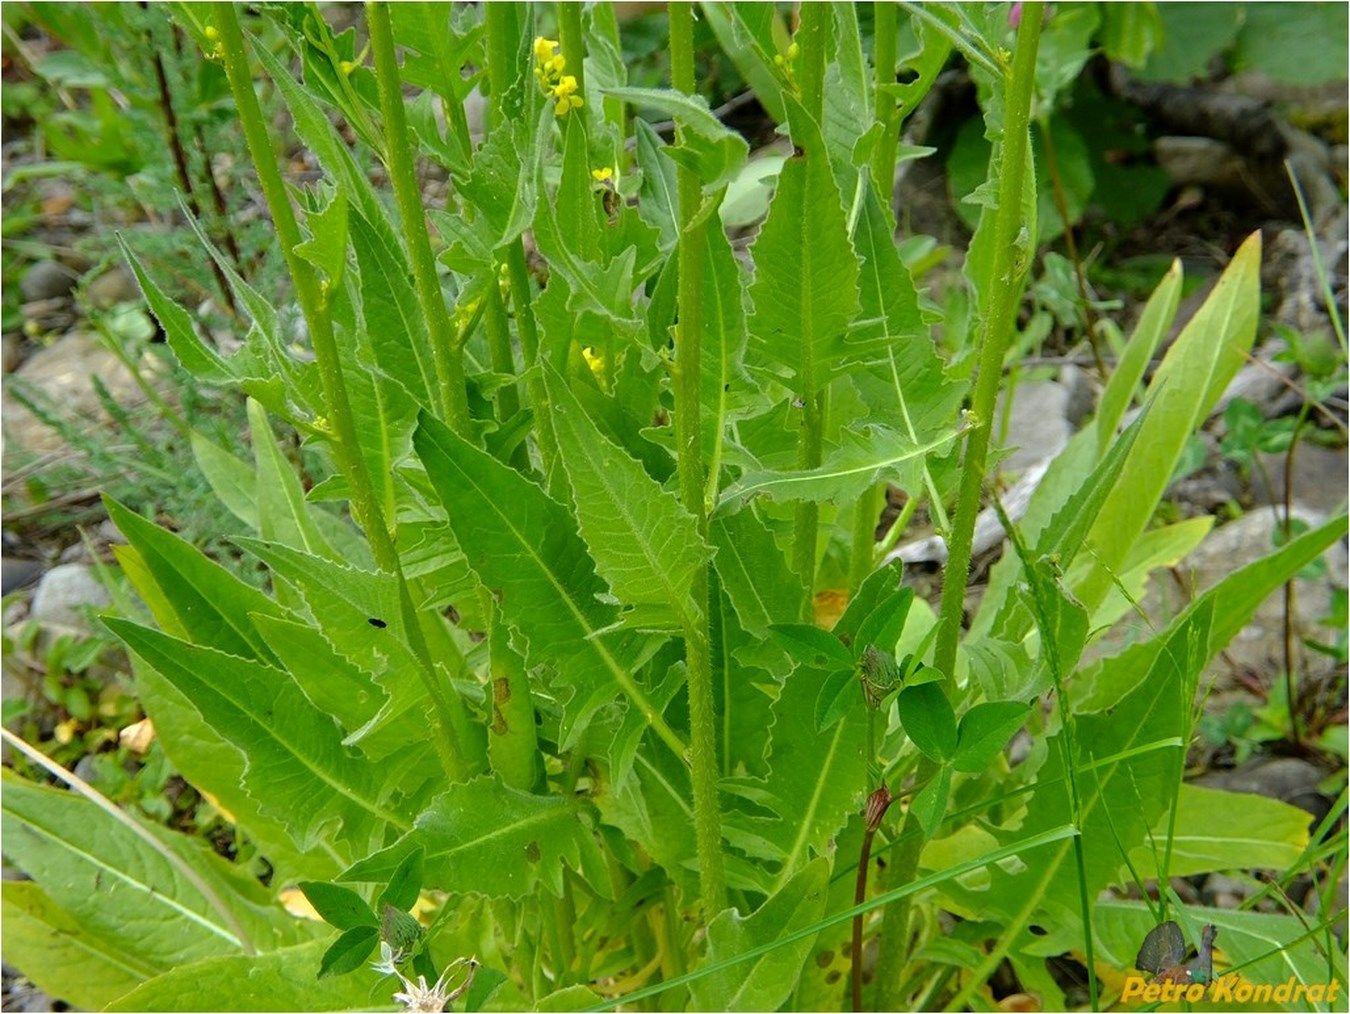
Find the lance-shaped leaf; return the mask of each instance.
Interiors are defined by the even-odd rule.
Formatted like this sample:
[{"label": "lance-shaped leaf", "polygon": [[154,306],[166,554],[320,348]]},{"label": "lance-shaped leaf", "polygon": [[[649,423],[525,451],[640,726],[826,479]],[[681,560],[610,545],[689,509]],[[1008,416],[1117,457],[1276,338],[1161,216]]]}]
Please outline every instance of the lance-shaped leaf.
[{"label": "lance-shaped leaf", "polygon": [[763,406],[756,386],[743,366],[747,337],[741,271],[724,232],[714,217],[702,230],[705,246],[703,281],[703,333],[700,347],[701,423],[703,452],[710,472],[715,473],[721,462],[721,445],[727,424]]},{"label": "lance-shaped leaf", "polygon": [[631,676],[629,665],[636,655],[633,635],[602,639],[597,633],[615,622],[618,609],[599,600],[605,588],[567,510],[524,476],[455,435],[443,424],[424,414],[413,440],[432,487],[447,511],[450,526],[470,565],[485,586],[498,595],[503,617],[527,639],[531,664],[550,663],[556,667],[558,684],[567,690],[560,735],[566,747],[594,712],[621,691],[649,718],[666,741],[683,754],[683,746]]},{"label": "lance-shaped leaf", "polygon": [[[160,600],[171,613],[173,622],[193,640],[239,655],[269,660],[273,657],[249,617],[254,613],[283,619],[285,611],[261,591],[243,582],[181,538],[122,506],[107,496],[103,501],[111,519],[138,555],[143,576],[157,588]],[[152,592],[149,587],[141,587],[142,595]]]},{"label": "lance-shaped leaf", "polygon": [[906,413],[914,434],[921,439],[946,427],[956,418],[966,385],[950,380],[920,312],[915,284],[896,247],[890,213],[870,183],[865,186],[859,218],[853,236],[861,259],[860,286],[861,313],[852,333],[853,338],[884,343],[892,355],[882,369],[888,375],[893,362],[896,376],[886,378],[899,386],[905,400]]},{"label": "lance-shaped leaf", "polygon": [[799,666],[787,677],[773,711],[768,774],[764,779],[740,778],[723,780],[726,787],[771,808],[776,816],[767,820],[736,813],[728,814],[727,827],[764,839],[764,854],[782,858],[776,874],[766,877],[766,887],[776,891],[816,855],[824,852],[849,815],[859,811],[867,788],[867,718],[864,707],[850,709],[839,722],[823,733],[817,731],[816,710],[822,679],[820,671]]},{"label": "lance-shaped leaf", "polygon": [[405,830],[409,823],[383,803],[379,772],[342,743],[339,729],[329,716],[315,708],[286,673],[262,663],[188,643],[126,620],[109,618],[104,623],[137,655],[189,698],[204,720],[246,756],[245,788],[265,812],[286,819],[289,832],[299,849],[333,835],[357,848],[383,834],[386,825]]},{"label": "lance-shaped leaf", "polygon": [[724,492],[718,507],[719,512],[734,511],[752,496],[761,495],[777,500],[844,501],[854,499],[871,485],[883,479],[894,481],[903,488],[916,488],[918,469],[926,456],[947,446],[955,439],[957,432],[951,431],[919,444],[896,431],[874,425],[858,433],[845,433],[843,444],[819,467],[805,470],[748,472]]},{"label": "lance-shaped leaf", "polygon": [[794,622],[801,618],[806,596],[800,580],[789,568],[781,548],[770,531],[751,508],[734,512],[719,512],[709,523],[709,533],[717,552],[714,567],[745,631],[757,638],[765,638],[770,624]]},{"label": "lance-shaped leaf", "polygon": [[[749,916],[743,917],[734,909],[724,911],[709,923],[707,963],[714,964],[755,948],[770,944],[815,923],[823,914],[829,886],[829,864],[820,858],[804,868]],[[704,1010],[741,1011],[777,1010],[794,990],[806,955],[810,953],[815,938],[808,936],[774,949],[752,961],[699,978],[690,985],[695,1007]]]},{"label": "lance-shaped leaf", "polygon": [[422,848],[425,885],[454,894],[480,894],[488,897],[519,899],[531,894],[540,882],[556,896],[561,894],[564,862],[575,870],[598,849],[587,819],[571,799],[535,795],[509,788],[495,776],[484,776],[455,786],[436,798],[417,819],[413,829],[389,847],[352,866],[339,879],[350,882],[387,882],[409,855]]},{"label": "lance-shaped leaf", "polygon": [[233,1010],[296,1010],[337,1011],[369,1008],[390,980],[366,966],[346,975],[318,978],[322,957],[329,946],[326,939],[289,947],[251,957],[240,955],[210,958],[177,967],[141,985],[106,1009],[118,1011]]},{"label": "lance-shaped leaf", "polygon": [[795,152],[784,164],[768,216],[752,249],[756,275],[749,291],[754,311],[749,323],[751,353],[757,363],[784,375],[799,398],[812,397],[847,366],[877,352],[876,343],[847,341],[846,334],[858,311],[858,258],[849,237],[845,212],[818,126],[792,99],[788,99]]},{"label": "lance-shaped leaf", "polygon": [[149,955],[129,949],[122,935],[97,933],[57,905],[33,882],[6,881],[3,885],[2,906],[5,935],[5,960],[32,982],[51,995],[84,1009],[99,1010],[150,978],[171,967]]},{"label": "lance-shaped leaf", "polygon": [[[243,945],[234,925],[173,862],[152,848],[129,827],[78,794],[29,782],[5,770],[3,785],[3,832],[6,857],[35,880],[53,904],[97,936],[104,936],[138,957],[135,968],[155,974],[178,964],[217,954],[239,953]],[[192,838],[149,825],[145,829],[197,874],[229,908],[232,918],[259,948],[292,943],[310,934],[268,901],[266,890]]]},{"label": "lance-shaped leaf", "polygon": [[632,621],[649,628],[688,627],[702,611],[690,595],[694,579],[711,554],[700,537],[696,520],[683,506],[644,471],[641,464],[602,435],[562,378],[546,367],[545,385],[552,407],[559,454],[573,496],[579,527],[598,569],[616,599],[633,612]]}]

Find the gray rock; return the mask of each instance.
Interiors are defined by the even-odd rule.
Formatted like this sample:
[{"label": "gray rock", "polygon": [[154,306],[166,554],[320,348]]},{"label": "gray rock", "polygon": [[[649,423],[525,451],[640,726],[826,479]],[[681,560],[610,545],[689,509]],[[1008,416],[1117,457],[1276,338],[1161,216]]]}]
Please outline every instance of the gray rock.
[{"label": "gray rock", "polygon": [[1232,909],[1237,908],[1242,901],[1257,890],[1244,880],[1216,873],[1207,877],[1201,890],[1201,896],[1205,903],[1214,907]]},{"label": "gray rock", "polygon": [[[114,399],[127,408],[142,403],[144,396],[131,373],[93,334],[73,332],[63,336],[50,346],[35,353],[11,376],[34,388],[52,402],[59,412],[78,426],[90,430],[106,418],[90,378],[98,376]],[[7,451],[13,445],[35,454],[46,454],[62,449],[61,436],[32,415],[5,390],[2,411]]]},{"label": "gray rock", "polygon": [[73,563],[56,566],[45,574],[39,584],[33,598],[31,618],[41,623],[87,630],[92,627],[83,614],[85,607],[101,607],[109,604],[108,592],[98,580],[92,567]]},{"label": "gray rock", "polygon": [[[1349,480],[1346,449],[1332,449],[1301,442],[1294,454],[1292,477],[1293,497],[1299,504],[1328,516],[1343,507],[1347,500],[1347,484]],[[1285,456],[1281,454],[1261,454],[1260,459],[1261,467],[1252,469],[1252,486],[1258,504],[1283,504],[1285,487]]]},{"label": "gray rock", "polygon": [[21,293],[25,302],[58,298],[66,295],[73,287],[78,277],[76,273],[59,262],[52,260],[38,261],[27,270],[20,284]]},{"label": "gray rock", "polygon": [[[1003,446],[1014,450],[998,467],[1004,472],[1021,472],[1051,459],[1065,446],[1073,431],[1068,415],[1070,404],[1070,391],[1065,386],[1053,381],[1031,381],[1017,385]],[[995,416],[995,435],[1002,423],[1005,401],[1001,395]]]},{"label": "gray rock", "polygon": [[[1177,568],[1181,587],[1206,589],[1245,566],[1273,552],[1277,520],[1270,508],[1258,508],[1215,530]],[[1271,678],[1283,670],[1283,597],[1277,589],[1256,611],[1251,622],[1235,637],[1215,664],[1220,673],[1230,665]],[[1347,576],[1346,546],[1337,542],[1324,554],[1326,573],[1314,579],[1295,579],[1295,622],[1298,630],[1312,633],[1328,612],[1332,587],[1345,587]],[[1183,606],[1177,581],[1163,573],[1162,580],[1154,579],[1146,608],[1152,616],[1171,617]],[[1314,526],[1325,520],[1326,515],[1295,504],[1294,516]]]},{"label": "gray rock", "polygon": [[0,557],[0,594],[6,595],[33,582],[42,574],[43,566],[36,561],[7,557]]},{"label": "gray rock", "polygon": [[23,338],[18,332],[8,332],[0,340],[4,343],[0,347],[0,370],[6,374],[14,372],[22,362],[23,350]]},{"label": "gray rock", "polygon": [[128,269],[119,265],[105,272],[89,283],[85,289],[86,298],[95,308],[108,309],[119,304],[139,300],[141,296],[140,290],[134,277]]}]

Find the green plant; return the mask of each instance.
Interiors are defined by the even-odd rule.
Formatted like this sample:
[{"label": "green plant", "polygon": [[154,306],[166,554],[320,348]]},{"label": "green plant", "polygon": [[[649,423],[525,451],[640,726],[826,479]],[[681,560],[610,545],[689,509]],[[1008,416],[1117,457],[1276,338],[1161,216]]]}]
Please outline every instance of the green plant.
[{"label": "green plant", "polygon": [[[843,1009],[839,955],[879,948],[878,975],[861,999],[879,1008],[991,1005],[990,977],[1004,959],[1049,1008],[1066,1002],[1043,955],[1082,953],[1091,968],[1127,966],[1149,909],[1098,897],[1132,877],[1195,874],[1244,864],[1231,842],[1173,855],[1172,841],[1239,824],[1222,801],[1180,785],[1199,673],[1271,591],[1346,532],[1344,517],[1304,533],[1200,595],[1165,628],[1115,654],[1089,661],[1088,644],[1123,615],[1165,543],[1195,545],[1194,529],[1150,526],[1178,457],[1244,359],[1257,331],[1259,238],[1248,239],[1144,387],[1144,369],[1177,312],[1180,266],[1164,277],[1110,377],[1097,416],[1050,465],[967,628],[963,615],[976,517],[987,497],[995,402],[1036,242],[1032,121],[1043,5],[1026,3],[1014,38],[1004,10],[877,10],[873,25],[921,38],[919,89],[892,83],[900,46],[874,40],[871,69],[854,5],[806,5],[790,38],[771,8],[701,8],[792,138],[745,272],[718,217],[748,150],[698,95],[692,6],[670,5],[672,89],[626,82],[613,9],[370,4],[368,52],[309,7],[174,6],[173,13],[202,50],[223,63],[305,327],[208,244],[250,326],[238,352],[220,352],[129,249],[128,257],[174,356],[202,384],[246,396],[252,462],[198,434],[192,446],[216,494],[253,532],[235,541],[267,570],[265,590],[238,578],[184,539],[109,498],[108,511],[127,540],[116,556],[142,602],[104,620],[133,656],[138,694],[173,765],[228,810],[272,869],[267,889],[190,841],[77,797],[11,777],[4,798],[6,852],[35,879],[4,896],[22,937],[17,964],[39,982],[57,980],[77,945],[99,956],[70,997],[83,1006],[144,1010],[207,1005],[326,1009],[462,1001],[465,1008]],[[966,273],[971,313],[945,320],[956,362],[939,353],[887,207],[897,130],[954,47],[982,74],[991,154]],[[871,515],[887,483],[946,517],[950,556],[938,615],[878,564]],[[1256,943],[1275,940],[1308,977],[1317,953],[1294,919],[1244,912],[1220,931],[1253,977],[1279,966]],[[288,180],[257,99],[256,60],[324,174],[310,187]],[[1308,840],[1280,803],[1260,845],[1293,863]],[[488,94],[490,129],[477,144],[465,127],[466,66]],[[415,177],[420,157],[448,171],[451,207],[428,209]],[[815,623],[817,594],[852,574],[854,594],[830,631]],[[298,887],[325,924],[287,917],[271,895]],[[303,473],[277,440],[278,422],[304,440]],[[1025,729],[1032,758],[1012,768],[1006,744]],[[879,787],[899,799],[884,820],[865,806]],[[394,201],[371,184],[367,161],[383,164]],[[87,859],[97,837],[116,892]],[[886,876],[870,891],[867,860],[885,857]],[[63,947],[44,952],[30,943],[55,927]],[[642,111],[675,121],[665,144]],[[962,917],[956,933],[937,932],[939,909]],[[151,834],[163,863],[137,868]],[[555,14],[557,42],[535,26]]]}]

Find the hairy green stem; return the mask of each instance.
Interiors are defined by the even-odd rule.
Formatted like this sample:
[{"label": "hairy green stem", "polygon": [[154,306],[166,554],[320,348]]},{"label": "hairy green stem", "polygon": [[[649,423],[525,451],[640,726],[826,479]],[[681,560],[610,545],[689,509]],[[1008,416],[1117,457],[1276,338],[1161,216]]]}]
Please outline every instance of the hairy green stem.
[{"label": "hairy green stem", "polygon": [[[700,422],[701,396],[700,356],[703,324],[703,222],[695,225],[702,199],[701,184],[695,171],[681,164],[678,170],[678,312],[674,375],[675,416],[678,479],[682,504],[695,517],[700,534],[707,530]],[[705,921],[710,919],[726,905],[718,792],[718,766],[709,633],[709,574],[705,563],[696,575],[693,587],[695,613],[686,624],[686,657],[696,844],[699,866],[700,897]],[[673,87],[694,96],[695,92],[692,3],[670,3],[670,38]]]},{"label": "hairy green stem", "polygon": [[[972,407],[975,423],[967,439],[956,512],[948,540],[949,557],[944,579],[934,664],[944,677],[944,690],[954,683],[957,649],[961,629],[975,520],[980,508],[986,462],[1003,358],[1010,336],[1023,276],[1018,264],[1017,232],[1021,226],[1021,197],[1026,181],[1025,164],[1036,56],[1044,4],[1034,0],[1024,5],[1006,93],[1004,132],[1000,151],[992,300],[983,319],[978,373]],[[909,898],[886,910],[879,944],[876,1001],[877,1010],[898,1009],[904,999],[898,995],[901,973],[909,958]],[[926,839],[911,810],[907,813],[899,836],[901,843],[887,872],[891,889],[912,881]],[[914,783],[915,795],[931,780],[939,766],[925,758],[919,764]]]},{"label": "hairy green stem", "polygon": [[419,673],[432,699],[441,734],[433,738],[447,776],[454,781],[468,776],[471,768],[459,745],[468,742],[469,723],[461,700],[437,675],[404,574],[392,534],[361,454],[354,416],[348,396],[327,297],[313,268],[295,250],[303,240],[253,86],[246,44],[233,3],[223,2],[213,5],[220,34],[226,72],[248,146],[296,292],[296,297],[307,325],[329,414],[334,454],[349,487],[353,513],[368,538],[377,566],[397,578],[401,611],[411,647],[419,661]]},{"label": "hairy green stem", "polygon": [[974,422],[967,438],[957,504],[949,539],[934,663],[948,681],[954,677],[976,518],[980,509],[992,425],[1006,348],[1010,339],[1025,272],[1019,258],[1029,258],[1033,237],[1020,242],[1022,195],[1025,185],[1029,118],[1043,3],[1033,0],[1024,6],[1007,89],[1004,130],[1001,144],[992,277],[994,290],[982,321],[977,375],[971,407]]},{"label": "hairy green stem", "polygon": [[386,3],[367,2],[366,14],[386,135],[383,156],[392,183],[405,240],[409,252],[417,296],[428,331],[439,389],[439,411],[459,437],[472,439],[462,355],[437,274],[410,141],[388,7]]},{"label": "hairy green stem", "polygon": [[[804,4],[800,10],[800,22],[796,37],[800,62],[797,72],[801,102],[806,112],[819,123],[823,118],[824,79],[833,10],[828,3]],[[799,501],[794,508],[792,567],[799,574],[807,592],[804,619],[810,620],[815,580],[820,505],[814,501]],[[797,467],[804,471],[818,467],[823,459],[824,428],[828,402],[827,390],[805,394],[803,399],[801,428],[798,441]]]},{"label": "hairy green stem", "polygon": [[[875,149],[871,166],[872,181],[886,205],[890,205],[893,192],[897,150],[896,100],[883,86],[895,83],[897,24],[897,8],[893,3],[883,0],[875,5],[873,118],[884,126]],[[875,561],[876,527],[885,498],[885,484],[876,484],[860,497],[855,507],[848,576],[848,589],[852,595],[871,571]]]},{"label": "hairy green stem", "polygon": [[[506,245],[503,256],[507,272],[511,303],[525,368],[529,373],[526,392],[534,417],[534,432],[543,471],[550,492],[559,492],[562,477],[553,466],[556,459],[556,444],[547,395],[540,370],[532,369],[538,362],[540,342],[537,322],[534,315],[532,289],[522,239],[518,237]],[[491,123],[494,130],[506,127],[505,98],[513,85],[518,45],[517,4],[493,3],[485,6],[485,22],[489,89],[492,97]]]}]

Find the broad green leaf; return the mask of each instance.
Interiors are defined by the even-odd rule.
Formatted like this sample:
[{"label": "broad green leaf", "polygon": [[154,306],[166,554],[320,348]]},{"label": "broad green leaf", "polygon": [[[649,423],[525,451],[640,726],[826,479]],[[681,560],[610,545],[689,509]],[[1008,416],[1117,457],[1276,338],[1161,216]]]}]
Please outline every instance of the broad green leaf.
[{"label": "broad green leaf", "polygon": [[843,613],[831,630],[843,643],[852,647],[855,657],[869,644],[888,651],[894,648],[894,637],[887,643],[890,628],[898,623],[897,636],[904,623],[913,594],[913,590],[900,587],[901,571],[899,566],[886,565],[872,572],[850,599]]},{"label": "broad green leaf", "polygon": [[361,214],[352,214],[350,221],[350,233],[359,276],[362,318],[376,366],[400,385],[416,402],[425,407],[433,406],[432,393],[436,388],[435,373],[426,336],[426,323],[421,314],[411,276],[411,270],[401,249],[386,245],[379,230],[369,224]]},{"label": "broad green leaf", "polygon": [[1176,259],[1146,303],[1138,322],[1101,395],[1096,418],[1099,446],[1103,451],[1114,436],[1118,425],[1136,394],[1139,383],[1160,341],[1171,326],[1177,311],[1183,277],[1181,262]]},{"label": "broad green leaf", "polygon": [[326,923],[340,930],[348,930],[360,926],[378,926],[378,921],[374,912],[364,900],[351,889],[324,882],[305,881],[298,885],[306,898]]},{"label": "broad green leaf", "polygon": [[680,129],[677,144],[666,148],[666,153],[675,161],[694,171],[709,191],[725,184],[744,164],[749,148],[742,137],[722,124],[709,108],[705,99],[671,89],[620,87],[607,89],[605,93],[641,108],[654,110],[675,120]]},{"label": "broad green leaf", "polygon": [[342,932],[324,953],[316,978],[320,979],[347,974],[360,968],[374,951],[379,940],[380,930],[374,925],[356,925]]},{"label": "broad green leaf", "polygon": [[1236,571],[1201,594],[1159,636],[1130,646],[1122,652],[1094,664],[1077,675],[1070,689],[1076,711],[1094,712],[1109,708],[1137,685],[1139,673],[1154,664],[1169,637],[1203,611],[1213,610],[1214,620],[1206,650],[1205,662],[1212,658],[1238,634],[1269,595],[1347,533],[1347,519],[1342,515],[1301,536],[1267,556]]},{"label": "broad green leaf", "polygon": [[352,974],[318,979],[321,958],[328,946],[326,941],[317,941],[250,957],[238,956],[211,958],[178,967],[138,987],[106,1009],[113,1011],[178,1011],[185,1010],[266,1011],[280,1010],[337,1011],[392,1006],[392,993],[398,989],[395,981],[359,966]]},{"label": "broad green leaf", "polygon": [[[1159,568],[1176,566],[1188,554],[1200,544],[1213,527],[1215,518],[1203,515],[1146,531],[1139,538],[1126,559],[1111,589],[1092,616],[1093,629],[1104,629],[1134,610],[1134,605],[1143,599],[1151,573]],[[1080,560],[1086,565],[1073,573],[1084,571],[1091,560]],[[1072,572],[1068,582],[1074,582]]]},{"label": "broad green leaf", "polygon": [[744,629],[754,636],[765,637],[770,624],[797,621],[803,614],[806,596],[799,579],[789,569],[784,554],[771,532],[752,509],[747,508],[734,513],[720,513],[709,521],[709,536],[716,549],[715,569]]},{"label": "broad green leaf", "polygon": [[190,436],[194,458],[217,498],[239,519],[256,532],[259,526],[256,490],[256,471],[234,455],[213,443],[195,430]]},{"label": "broad green leaf", "polygon": [[[894,381],[904,396],[909,429],[916,438],[927,438],[951,426],[957,417],[965,386],[948,377],[922,316],[914,283],[896,247],[890,213],[872,185],[865,186],[861,210],[853,236],[861,259],[860,283],[860,314],[852,332],[855,338],[883,342],[891,353],[886,373],[894,366]],[[887,405],[889,417],[895,418],[897,406]]]},{"label": "broad green leaf", "polygon": [[916,443],[897,431],[871,425],[860,433],[845,433],[844,442],[821,466],[812,469],[791,471],[749,471],[724,492],[718,506],[718,512],[734,511],[752,497],[762,495],[776,500],[843,501],[854,499],[870,486],[884,479],[908,489],[918,489],[917,472],[926,456],[951,444],[957,436],[955,429],[925,443]]},{"label": "broad green leaf", "polygon": [[[709,922],[707,960],[711,964],[772,942],[814,923],[823,915],[828,891],[829,864],[822,857],[805,866],[748,917],[731,908]],[[738,1011],[777,1010],[795,989],[805,957],[810,953],[815,938],[808,937],[789,943],[735,968],[729,968],[697,979],[690,987],[695,1007],[705,1010]]]},{"label": "broad green leaf", "polygon": [[317,555],[336,560],[337,555],[317,526],[293,468],[278,449],[264,410],[258,402],[250,398],[246,404],[255,456],[257,505],[259,518],[258,531],[262,538],[278,542]]},{"label": "broad green leaf", "polygon": [[123,252],[134,273],[151,311],[163,329],[170,348],[184,369],[201,382],[212,384],[225,384],[238,379],[237,365],[227,361],[198,336],[189,314],[161,290],[123,240],[119,237]]},{"label": "broad green leaf", "polygon": [[595,801],[604,824],[619,829],[625,837],[641,846],[675,883],[692,896],[697,894],[696,851],[689,771],[668,753],[639,750],[634,756],[631,776],[620,782],[604,781]]},{"label": "broad green leaf", "polygon": [[774,121],[780,123],[786,120],[782,82],[770,59],[775,53],[767,22],[778,17],[772,6],[751,4],[701,3],[700,13],[714,33],[720,46],[752,89],[760,103]]},{"label": "broad green leaf", "polygon": [[322,273],[324,284],[335,289],[341,282],[347,259],[348,229],[348,205],[344,191],[334,187],[326,203],[305,213],[305,222],[311,236],[296,246],[295,253],[310,263]]},{"label": "broad green leaf", "polygon": [[766,890],[776,890],[784,885],[816,855],[825,853],[829,842],[852,814],[858,812],[867,790],[867,719],[863,708],[854,709],[824,734],[816,731],[816,707],[822,673],[799,666],[788,675],[774,707],[767,777],[724,780],[724,787],[746,794],[756,794],[775,816],[763,821],[738,813],[728,814],[726,824],[760,838],[781,861],[775,876],[763,876]]},{"label": "broad green leaf", "polygon": [[752,249],[756,274],[749,290],[754,312],[749,321],[750,351],[756,363],[784,375],[798,397],[814,397],[833,377],[851,364],[876,355],[876,343],[849,341],[847,331],[858,311],[858,259],[849,237],[845,213],[818,127],[794,100],[788,99],[793,136],[798,151],[785,162],[767,218]]},{"label": "broad green leaf", "polygon": [[951,767],[945,764],[939,767],[929,782],[914,797],[911,808],[926,836],[931,837],[936,833],[946,812],[951,786]]},{"label": "broad green leaf", "polygon": [[5,960],[46,993],[84,1009],[101,1009],[151,977],[172,967],[156,955],[129,949],[121,935],[96,932],[52,902],[36,883],[9,881],[3,883],[2,903],[5,932]]},{"label": "broad green leaf", "polygon": [[[1078,432],[1055,458],[1034,493],[1018,526],[1025,540],[1035,547],[1034,554],[1037,558],[1055,557],[1067,567],[1077,556],[1101,506],[1110,495],[1142,425],[1143,415],[1110,445],[1104,457],[1096,459],[1095,423]],[[976,644],[991,632],[1002,639],[1022,638],[1034,623],[1024,597],[1014,594],[1015,583],[1022,578],[1022,561],[1016,552],[1006,552],[991,574],[990,582],[967,639],[968,646]]]},{"label": "broad green leaf", "polygon": [[1260,235],[1256,232],[1241,246],[1206,300],[1171,347],[1148,388],[1153,403],[1112,492],[1100,509],[1088,538],[1098,565],[1074,590],[1080,601],[1091,611],[1102,601],[1111,586],[1110,572],[1119,572],[1132,546],[1146,526],[1166,486],[1187,438],[1208,415],[1209,410],[1244,362],[1256,332],[1259,299]]},{"label": "broad green leaf", "polygon": [[956,770],[969,773],[978,773],[986,769],[1002,751],[1014,733],[1026,722],[1031,710],[1029,706],[1016,701],[994,701],[974,705],[962,717],[959,728],[957,747],[952,762]]},{"label": "broad green leaf", "polygon": [[103,498],[110,517],[135,550],[144,565],[144,573],[158,585],[182,629],[195,642],[246,657],[270,661],[274,657],[251,622],[252,612],[281,619],[286,614],[270,597],[248,585],[182,539],[108,498]]},{"label": "broad green leaf", "polygon": [[382,834],[386,826],[405,830],[409,823],[382,801],[379,772],[341,743],[339,730],[328,716],[313,706],[286,673],[262,663],[181,641],[129,621],[109,618],[104,621],[139,657],[186,694],[205,720],[247,757],[245,788],[264,810],[285,821],[297,847],[304,848],[331,835],[357,849]]},{"label": "broad green leaf", "polygon": [[729,423],[761,407],[758,389],[743,365],[747,342],[742,271],[724,232],[715,221],[709,221],[702,230],[705,246],[702,311],[703,332],[700,344],[700,363],[702,450],[714,489],[722,459],[722,444]]},{"label": "broad green leaf", "polygon": [[[1181,735],[1185,730],[1197,675],[1205,659],[1214,615],[1211,602],[1164,635],[1165,645],[1150,665],[1134,670],[1131,691],[1109,714],[1076,716],[1073,734],[1079,754],[1071,759],[1078,769],[1085,884],[1090,897],[1123,878],[1123,853],[1143,843],[1166,809],[1180,769],[1176,750],[1158,750],[1121,757],[1133,748],[1158,739]],[[1005,930],[1024,947],[1037,941],[1026,928],[1056,913],[1052,923],[1079,926],[1078,878],[1073,873],[1072,843],[1064,840],[1024,853],[1018,869],[990,868],[991,882],[986,890],[971,890],[953,885],[945,889],[964,909],[974,904],[980,912],[1006,919]],[[1037,833],[1062,823],[1071,813],[1064,751],[1056,740],[1066,734],[1062,730],[1051,737],[1047,758],[1018,827],[995,830],[1001,841]],[[1083,769],[1089,762],[1114,758],[1088,772]]]},{"label": "broad green leaf", "polygon": [[421,890],[424,868],[424,856],[420,850],[414,850],[407,855],[394,872],[379,900],[379,907],[390,906],[402,912],[410,912],[416,903]]},{"label": "broad green leaf", "polygon": [[[116,941],[119,949],[139,955],[138,966],[158,972],[202,957],[239,952],[242,945],[232,925],[168,859],[150,848],[131,829],[89,801],[73,793],[33,784],[6,771],[3,778],[3,831],[5,856],[34,880],[58,908],[85,927],[90,934]],[[158,827],[143,825],[190,867],[223,899],[256,947],[267,948],[295,942],[305,936],[303,928],[268,901],[264,888],[211,852],[202,842]]]},{"label": "broad green leaf", "polygon": [[821,669],[836,667],[853,670],[854,657],[833,634],[818,627],[806,624],[776,624],[769,628],[785,649],[799,664]]},{"label": "broad green leaf", "polygon": [[634,118],[633,127],[636,138],[636,160],[642,175],[640,184],[638,210],[647,222],[658,230],[662,250],[674,249],[678,234],[677,218],[678,210],[676,167],[662,149],[661,138],[644,119]]},{"label": "broad green leaf", "polygon": [[491,775],[456,785],[437,797],[417,819],[414,827],[395,844],[354,865],[339,879],[358,882],[387,881],[411,851],[423,849],[426,886],[456,894],[480,894],[488,897],[520,899],[529,895],[541,884],[556,896],[561,894],[564,863],[575,869],[583,862],[583,854],[597,849],[586,814],[569,800],[556,796],[538,796],[512,789]]},{"label": "broad green leaf", "polygon": [[633,609],[635,622],[657,628],[689,629],[704,610],[691,596],[694,580],[711,555],[700,536],[696,522],[675,497],[652,479],[639,463],[603,436],[561,377],[546,368],[544,384],[551,404],[559,457],[571,491],[580,531],[611,594],[627,609]]},{"label": "broad green leaf", "polygon": [[899,694],[897,705],[900,721],[907,736],[922,753],[932,760],[942,762],[949,760],[954,756],[958,743],[956,719],[950,703],[939,682],[927,682],[907,687]]},{"label": "broad green leaf", "polygon": [[1165,813],[1153,831],[1154,841],[1136,848],[1131,858],[1141,877],[1156,877],[1165,854],[1171,854],[1166,867],[1170,876],[1191,876],[1195,874],[1233,870],[1288,870],[1299,860],[1308,842],[1309,817],[1306,811],[1277,800],[1250,794],[1226,792],[1183,783],[1179,788],[1176,822],[1173,826]]},{"label": "broad green leaf", "polygon": [[614,622],[617,610],[596,598],[605,591],[569,512],[528,479],[456,436],[443,424],[423,415],[414,442],[434,490],[448,513],[449,523],[470,564],[485,586],[497,593],[503,617],[526,637],[530,664],[551,663],[557,667],[558,684],[568,691],[561,730],[564,747],[571,743],[593,713],[620,689],[646,714],[656,715],[628,669],[633,649],[631,634],[602,639],[597,633]]},{"label": "broad green leaf", "polygon": [[[419,661],[409,648],[397,580],[393,575],[351,567],[271,543],[242,538],[235,541],[266,563],[274,576],[297,587],[329,648],[318,645],[310,660],[295,657],[307,636],[294,631],[275,646],[275,652],[289,651],[296,682],[349,730],[348,741],[357,742],[371,759],[381,759],[408,740],[406,721],[413,715],[424,714],[428,696]],[[419,612],[423,633],[431,646],[438,638],[447,636],[438,614]],[[455,667],[460,656],[452,649],[434,656],[447,667],[440,674],[449,680],[460,674]],[[326,678],[313,668],[330,658],[333,665],[327,688],[320,685]],[[345,688],[356,693],[349,701],[334,707],[330,697]],[[381,692],[370,695],[376,685]]]}]

